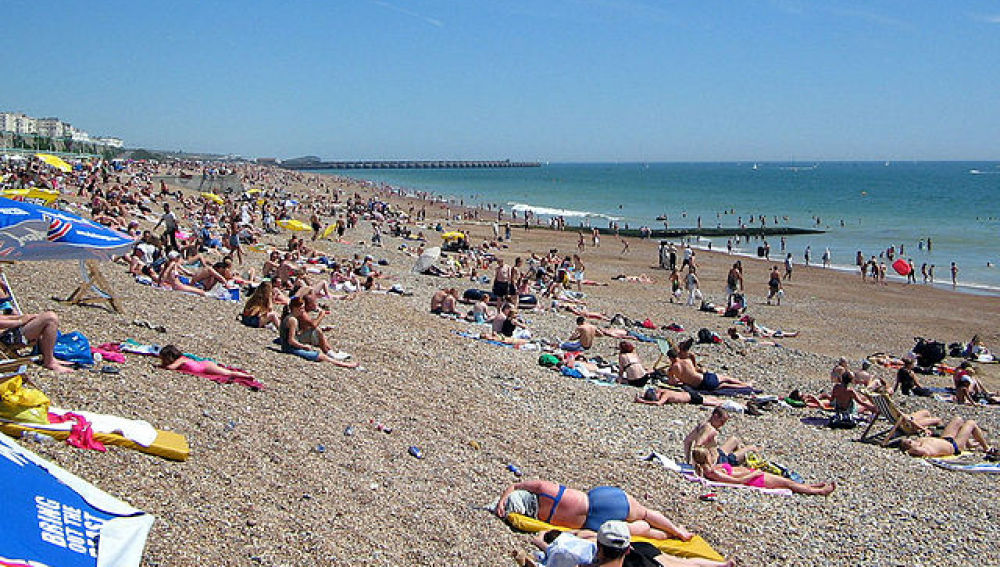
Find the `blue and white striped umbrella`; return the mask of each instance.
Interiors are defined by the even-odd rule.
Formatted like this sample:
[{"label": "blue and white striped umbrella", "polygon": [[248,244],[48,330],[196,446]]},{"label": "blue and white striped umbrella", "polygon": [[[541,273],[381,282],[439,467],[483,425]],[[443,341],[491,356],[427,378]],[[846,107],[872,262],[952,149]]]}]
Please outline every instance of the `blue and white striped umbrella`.
[{"label": "blue and white striped umbrella", "polygon": [[29,203],[0,198],[0,260],[74,260],[107,259],[114,255],[121,255],[128,252],[135,242],[125,234],[70,213]]}]

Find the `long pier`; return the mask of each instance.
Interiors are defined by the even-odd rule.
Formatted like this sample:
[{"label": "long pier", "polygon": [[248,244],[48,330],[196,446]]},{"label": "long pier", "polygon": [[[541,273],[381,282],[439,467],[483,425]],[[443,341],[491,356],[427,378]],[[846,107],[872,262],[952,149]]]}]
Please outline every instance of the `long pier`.
[{"label": "long pier", "polygon": [[410,160],[390,161],[380,161],[316,161],[297,163],[282,163],[281,167],[293,170],[339,169],[347,170],[354,169],[455,169],[478,168],[512,168],[541,167],[541,162],[526,162],[506,160],[436,160],[414,161]]}]

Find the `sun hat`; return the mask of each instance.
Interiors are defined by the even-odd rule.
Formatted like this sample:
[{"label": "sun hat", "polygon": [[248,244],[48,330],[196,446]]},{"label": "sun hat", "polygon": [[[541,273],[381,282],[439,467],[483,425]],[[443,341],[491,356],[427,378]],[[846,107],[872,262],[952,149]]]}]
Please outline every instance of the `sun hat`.
[{"label": "sun hat", "polygon": [[602,524],[597,535],[597,541],[600,545],[611,548],[620,549],[624,549],[630,545],[630,532],[627,524],[623,521],[611,520]]}]

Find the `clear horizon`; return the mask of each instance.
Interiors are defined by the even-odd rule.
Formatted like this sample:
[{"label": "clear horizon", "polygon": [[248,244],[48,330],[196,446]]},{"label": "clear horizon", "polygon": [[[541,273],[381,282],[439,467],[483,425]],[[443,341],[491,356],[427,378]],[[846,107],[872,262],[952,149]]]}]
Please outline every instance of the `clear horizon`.
[{"label": "clear horizon", "polygon": [[59,118],[95,135],[121,136],[128,147],[289,159],[312,154],[327,159],[503,159],[567,163],[664,162],[997,161],[996,132],[1000,131],[1000,6],[981,0],[954,6],[929,2],[896,3],[773,1],[687,5],[635,0],[555,0],[541,4],[518,0],[502,4],[432,0],[369,0],[338,5],[303,1],[276,5],[258,0],[238,4],[182,1],[160,6],[110,1],[97,9],[83,4],[14,0],[6,5],[13,22],[2,40],[7,54],[0,67],[7,78],[0,109]]}]

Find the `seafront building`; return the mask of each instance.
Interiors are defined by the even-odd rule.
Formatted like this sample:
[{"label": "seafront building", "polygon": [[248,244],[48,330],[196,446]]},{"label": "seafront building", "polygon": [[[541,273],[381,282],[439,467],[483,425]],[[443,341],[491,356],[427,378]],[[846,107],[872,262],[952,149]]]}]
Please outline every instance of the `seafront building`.
[{"label": "seafront building", "polygon": [[11,133],[23,136],[38,136],[53,139],[67,139],[80,143],[87,143],[115,148],[121,148],[124,144],[122,139],[109,136],[92,136],[85,131],[78,129],[56,117],[34,118],[19,112],[5,112],[0,112],[0,133]]}]

